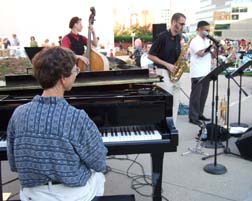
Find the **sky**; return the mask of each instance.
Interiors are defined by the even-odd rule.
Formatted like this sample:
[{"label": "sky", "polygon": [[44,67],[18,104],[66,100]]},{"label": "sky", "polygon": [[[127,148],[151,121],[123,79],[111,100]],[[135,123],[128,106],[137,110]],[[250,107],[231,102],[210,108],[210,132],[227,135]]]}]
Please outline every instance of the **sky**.
[{"label": "sky", "polygon": [[200,0],[126,0],[128,1],[123,0],[119,0],[115,1],[116,0],[109,0],[114,3],[112,4],[115,6],[120,9],[123,14],[127,14],[126,13],[130,7],[137,11],[146,10],[144,9],[156,10],[158,11],[163,8],[170,7],[171,7],[174,12],[180,12],[184,13],[187,17],[187,19],[188,23],[192,23],[195,19],[195,14],[197,10],[198,12],[199,6],[199,4]]},{"label": "sky", "polygon": [[69,20],[74,16],[81,16],[84,27],[82,34],[87,36],[87,26],[90,6],[95,6],[96,10],[96,20],[94,25],[97,35],[101,38],[101,42],[106,46],[113,46],[113,20],[112,16],[113,7],[116,7],[122,11],[122,15],[127,15],[128,8],[139,9],[159,9],[164,7],[169,4],[178,12],[183,12],[187,15],[188,21],[195,16],[193,14],[197,7],[199,0],[137,0],[108,0],[104,1],[98,0],[74,0],[70,1],[64,0],[44,0],[40,1],[36,0],[10,0],[1,2],[1,7],[10,9],[2,9],[0,16],[0,37],[7,37],[11,39],[11,34],[16,33],[23,46],[29,45],[29,39],[31,35],[35,36],[40,45],[47,37],[51,42],[55,42],[57,45],[58,36],[67,34],[70,30],[68,27]]}]

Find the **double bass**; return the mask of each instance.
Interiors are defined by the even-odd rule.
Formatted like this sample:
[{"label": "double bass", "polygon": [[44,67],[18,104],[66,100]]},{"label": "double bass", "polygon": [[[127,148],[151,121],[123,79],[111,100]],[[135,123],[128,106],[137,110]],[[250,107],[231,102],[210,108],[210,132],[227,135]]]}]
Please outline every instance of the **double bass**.
[{"label": "double bass", "polygon": [[89,61],[89,65],[83,64],[85,63],[81,60],[78,61],[78,66],[79,66],[81,71],[108,71],[109,69],[109,62],[107,58],[102,54],[96,51],[94,47],[92,47],[91,40],[91,35],[90,26],[94,24],[95,18],[94,20],[95,14],[96,12],[94,7],[91,7],[90,9],[91,13],[89,17],[89,24],[88,33],[87,52],[86,57],[87,57]]}]

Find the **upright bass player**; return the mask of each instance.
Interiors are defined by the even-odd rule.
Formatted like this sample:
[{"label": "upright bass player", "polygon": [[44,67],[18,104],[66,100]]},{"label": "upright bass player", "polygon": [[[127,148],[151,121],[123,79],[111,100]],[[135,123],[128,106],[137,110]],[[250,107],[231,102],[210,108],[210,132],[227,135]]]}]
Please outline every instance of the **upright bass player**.
[{"label": "upright bass player", "polygon": [[[77,58],[81,60],[87,65],[89,65],[89,59],[85,56],[84,55],[85,51],[85,47],[83,46],[87,46],[88,42],[88,38],[87,37],[80,34],[78,34],[82,31],[83,27],[82,23],[82,19],[76,16],[72,18],[71,19],[69,23],[69,27],[71,30],[71,32],[63,37],[62,42],[62,47],[70,49],[76,54]],[[92,45],[96,47],[98,42],[97,39],[94,27],[92,26],[94,25],[90,25],[89,28],[90,31],[92,35],[92,39],[94,39],[91,41]]]}]

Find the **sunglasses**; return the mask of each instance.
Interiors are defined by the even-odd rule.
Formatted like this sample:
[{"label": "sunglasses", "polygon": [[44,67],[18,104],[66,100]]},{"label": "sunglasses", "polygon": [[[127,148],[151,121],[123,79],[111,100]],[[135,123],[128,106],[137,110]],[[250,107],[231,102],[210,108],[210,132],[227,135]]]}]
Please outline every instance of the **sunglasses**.
[{"label": "sunglasses", "polygon": [[178,22],[181,26],[185,26],[185,23],[182,23]]}]

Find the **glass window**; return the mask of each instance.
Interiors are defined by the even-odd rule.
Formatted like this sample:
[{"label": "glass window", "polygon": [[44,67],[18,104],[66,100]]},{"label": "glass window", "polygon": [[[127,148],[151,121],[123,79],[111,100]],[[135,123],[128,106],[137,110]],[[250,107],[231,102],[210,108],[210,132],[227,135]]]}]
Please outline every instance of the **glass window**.
[{"label": "glass window", "polygon": [[239,10],[241,13],[248,12],[248,8],[246,7],[241,7]]},{"label": "glass window", "polygon": [[232,13],[236,13],[239,12],[239,7],[233,7],[232,9]]},{"label": "glass window", "polygon": [[214,35],[220,37],[222,36],[222,32],[220,31],[214,31]]},{"label": "glass window", "polygon": [[232,20],[239,20],[239,15],[232,15]]},{"label": "glass window", "polygon": [[216,24],[215,26],[215,30],[226,30],[230,29],[230,24]]}]

